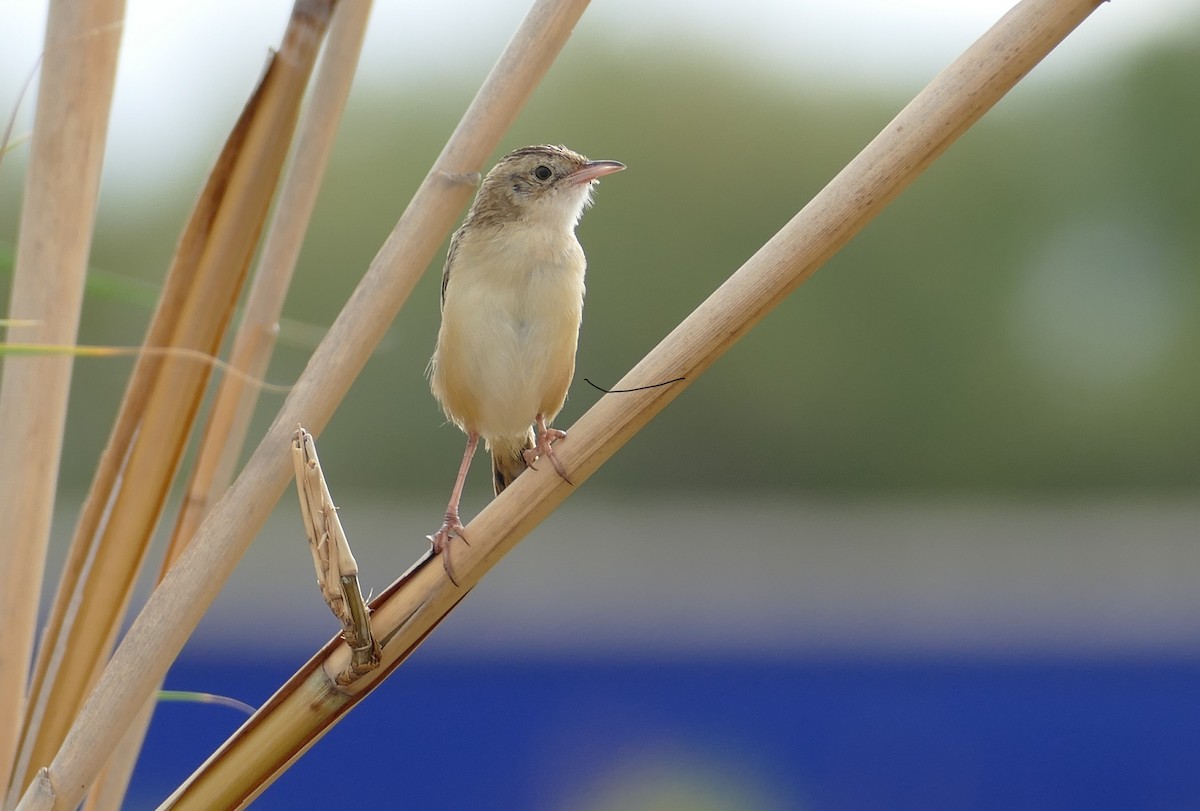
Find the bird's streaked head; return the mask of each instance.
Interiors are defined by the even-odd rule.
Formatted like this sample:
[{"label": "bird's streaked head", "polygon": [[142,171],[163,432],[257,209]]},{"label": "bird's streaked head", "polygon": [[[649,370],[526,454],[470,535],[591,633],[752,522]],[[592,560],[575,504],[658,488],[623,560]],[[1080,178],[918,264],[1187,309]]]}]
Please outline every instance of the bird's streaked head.
[{"label": "bird's streaked head", "polygon": [[484,179],[467,221],[498,224],[513,220],[524,220],[531,223],[544,222],[548,225],[573,228],[591,201],[591,190],[598,178],[625,169],[623,164],[611,160],[593,161],[563,146],[540,145],[520,148],[503,157]]}]

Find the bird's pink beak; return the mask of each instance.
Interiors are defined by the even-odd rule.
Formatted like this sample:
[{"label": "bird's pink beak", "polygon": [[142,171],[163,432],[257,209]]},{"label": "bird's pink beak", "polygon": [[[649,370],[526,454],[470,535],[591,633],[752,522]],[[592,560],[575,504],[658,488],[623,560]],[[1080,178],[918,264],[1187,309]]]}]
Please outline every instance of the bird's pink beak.
[{"label": "bird's pink beak", "polygon": [[572,183],[582,184],[590,182],[604,176],[623,170],[627,167],[618,161],[606,160],[588,162],[568,176]]}]

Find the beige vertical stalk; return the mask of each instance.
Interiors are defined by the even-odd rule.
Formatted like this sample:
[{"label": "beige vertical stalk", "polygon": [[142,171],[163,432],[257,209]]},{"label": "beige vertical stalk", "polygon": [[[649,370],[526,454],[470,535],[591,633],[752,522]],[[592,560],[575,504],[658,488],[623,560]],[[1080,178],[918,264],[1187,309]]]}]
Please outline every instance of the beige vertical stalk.
[{"label": "beige vertical stalk", "polygon": [[203,518],[231,481],[259,392],[252,381],[264,378],[274,348],[279,318],[315,204],[355,72],[372,5],[371,0],[341,0],[332,19],[327,43],[297,135],[295,152],[280,189],[279,199],[263,244],[262,253],[230,354],[229,364],[249,376],[231,375],[222,378],[185,500],[172,539],[164,569],[174,561]]},{"label": "beige vertical stalk", "polygon": [[[76,340],[124,15],[124,0],[54,0],[50,4],[8,317],[34,322],[8,329],[7,341],[71,346]],[[0,720],[0,799],[7,793],[21,722],[60,459],[73,357],[64,354],[56,356],[5,356],[0,394],[0,515],[4,515],[4,530],[0,540]]]}]

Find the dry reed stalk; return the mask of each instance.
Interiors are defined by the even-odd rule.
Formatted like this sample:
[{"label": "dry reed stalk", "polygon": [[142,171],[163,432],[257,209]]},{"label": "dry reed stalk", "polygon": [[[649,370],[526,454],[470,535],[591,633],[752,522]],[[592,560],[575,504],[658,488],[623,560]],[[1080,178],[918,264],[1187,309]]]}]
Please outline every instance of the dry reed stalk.
[{"label": "dry reed stalk", "polygon": [[[29,322],[8,328],[8,342],[73,345],[76,341],[124,14],[124,0],[54,0],[49,7],[38,97],[15,262],[9,317]],[[5,357],[0,402],[0,513],[5,517],[4,537],[0,543],[0,725],[0,801],[8,793],[25,706],[27,681],[54,502],[73,359],[69,354],[52,357]]]},{"label": "dry reed stalk", "polygon": [[482,165],[564,45],[587,0],[537,0],[347,304],[321,342],[272,425],[240,475],[204,521],[191,544],[147,602],[116,651],[54,758],[22,798],[20,808],[74,809],[102,766],[105,754],[116,745],[156,687],[286,487],[291,469],[290,440],[296,425],[302,422],[316,431],[323,427],[378,343],[468,199]]},{"label": "dry reed stalk", "polygon": [[[843,246],[1104,0],[1024,0],[932,81],[842,172],[614,387],[622,390],[684,377],[681,383],[604,397],[571,428],[569,438],[555,447],[577,485],[584,480],[742,335]],[[221,747],[161,808],[190,809],[242,807],[399,665],[468,592],[451,585],[440,563],[427,556],[371,603],[373,635],[383,644],[381,665],[353,683],[340,687],[336,678],[350,667],[352,654],[339,637],[334,638]],[[574,490],[547,465],[523,475],[466,527],[472,544],[455,546],[455,568],[466,590]]]},{"label": "dry reed stalk", "polygon": [[[244,374],[223,376],[209,415],[185,497],[159,575],[159,581],[187,545],[206,513],[230,482],[260,390],[254,382],[264,377],[275,345],[279,319],[357,67],[371,7],[371,0],[340,0],[331,20],[326,42],[298,128],[293,153],[282,182],[253,281],[232,346],[229,365]],[[117,811],[121,806],[157,699],[151,698],[90,791],[84,811]]]},{"label": "dry reed stalk", "polygon": [[[111,651],[138,570],[181,458],[212,366],[154,352],[140,356],[79,522],[37,659],[16,773],[22,787],[54,756]],[[281,170],[306,84],[328,21],[332,0],[299,0],[278,56],[270,62],[260,85],[222,151],[181,238],[144,345],[180,347],[210,355],[217,353],[249,265]]]},{"label": "dry reed stalk", "polygon": [[330,610],[343,626],[341,637],[352,652],[351,668],[335,677],[337,684],[351,683],[379,664],[379,643],[373,639],[369,610],[365,604],[358,578],[359,569],[341,523],[317,455],[314,438],[301,426],[293,437],[293,460],[301,514],[313,559],[318,586]]},{"label": "dry reed stalk", "polygon": [[244,307],[241,324],[233,342],[229,363],[247,376],[225,376],[217,393],[186,499],[187,508],[182,511],[173,535],[163,573],[173,562],[211,507],[230,483],[260,390],[251,382],[264,378],[275,344],[279,320],[354,77],[372,4],[370,0],[340,0],[332,20],[326,44],[297,135],[293,159],[284,178],[270,226],[265,237],[259,266]]}]

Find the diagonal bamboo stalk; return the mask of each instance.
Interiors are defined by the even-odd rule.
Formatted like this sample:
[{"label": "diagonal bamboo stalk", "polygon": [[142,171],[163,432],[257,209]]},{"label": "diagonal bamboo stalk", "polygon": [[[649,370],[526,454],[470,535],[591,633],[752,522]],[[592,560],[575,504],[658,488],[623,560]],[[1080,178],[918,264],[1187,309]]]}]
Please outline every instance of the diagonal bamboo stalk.
[{"label": "diagonal bamboo stalk", "polygon": [[20,808],[74,809],[100,769],[106,753],[116,745],[151,694],[285,488],[291,471],[290,442],[296,423],[323,427],[378,343],[468,199],[482,165],[560,51],[587,4],[585,0],[537,0],[351,298],[315,352],[270,429],[235,482],[201,526],[193,542],[148,601],[122,641],[58,751],[22,798]]},{"label": "diagonal bamboo stalk", "polygon": [[[321,59],[313,79],[311,95],[303,111],[292,156],[280,188],[255,275],[231,349],[229,365],[242,373],[223,375],[204,430],[191,477],[159,575],[160,581],[191,539],[204,516],[228,486],[245,438],[260,388],[255,382],[264,378],[275,344],[280,315],[329,159],[358,63],[372,5],[371,0],[340,0],[332,18]],[[85,811],[115,811],[121,807],[157,699],[150,699],[88,795]]]},{"label": "diagonal bamboo stalk", "polygon": [[[124,15],[124,0],[97,0],[85,3],[56,0],[49,7],[41,76],[8,317],[32,322],[9,327],[7,341],[72,345],[76,340]],[[72,369],[72,355],[52,357],[5,357],[0,399],[0,510],[5,517],[4,537],[0,542],[0,727],[0,801],[6,795],[25,706],[26,684],[45,564]]]},{"label": "diagonal bamboo stalk", "polygon": [[[578,421],[556,449],[576,484],[582,482],[761,318],[841,248],[1104,0],[1024,0],[932,81],[842,172],[614,387],[627,390],[683,376],[679,384],[605,396]],[[352,652],[336,636],[221,747],[160,809],[241,808],[398,666],[468,592],[451,585],[441,565],[427,556],[372,603],[372,629],[383,645],[381,665],[343,688],[336,681],[351,663]],[[468,591],[497,561],[574,490],[548,465],[523,475],[502,495],[485,508],[466,528],[472,544],[455,547],[457,577]]]},{"label": "diagonal bamboo stalk", "polygon": [[[131,594],[134,581],[177,470],[212,366],[159,352],[140,355],[90,493],[84,505],[37,658],[14,781],[22,787],[30,783],[37,768],[53,757],[108,657]],[[160,300],[145,341],[145,346],[187,348],[211,357],[218,351],[255,248],[291,138],[301,100],[334,0],[298,0],[278,57],[274,58],[222,151],[181,238]]]}]

